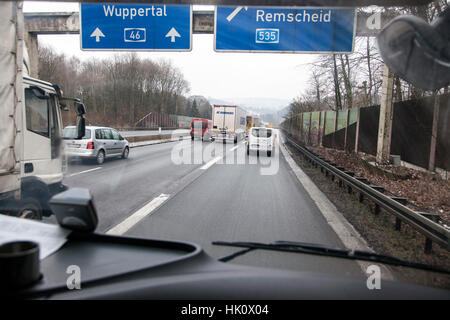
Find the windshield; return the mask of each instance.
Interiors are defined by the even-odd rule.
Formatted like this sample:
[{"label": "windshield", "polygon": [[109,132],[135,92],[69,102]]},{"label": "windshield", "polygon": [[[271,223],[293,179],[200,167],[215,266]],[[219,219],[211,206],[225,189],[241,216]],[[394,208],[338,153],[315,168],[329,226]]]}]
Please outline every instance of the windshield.
[{"label": "windshield", "polygon": [[[267,243],[290,241],[372,252],[450,270],[449,234],[450,230],[450,114],[448,38],[448,28],[435,28],[435,22],[449,6],[445,1],[433,1],[425,6],[380,7],[338,7],[222,6],[91,3],[24,2],[24,30],[30,30],[29,75],[23,97],[21,121],[11,122],[7,119],[19,106],[0,112],[0,138],[0,206],[0,212],[57,226],[58,222],[47,201],[67,188],[89,188],[99,217],[96,232],[113,235],[186,241],[199,244],[214,260],[235,253],[239,248],[213,245],[213,241]],[[400,271],[389,265],[278,251],[254,250],[228,262],[233,264],[351,276],[367,281],[373,266],[380,267],[382,278],[450,287],[449,276],[405,267]],[[62,87],[65,97],[82,100],[86,113],[71,107],[65,112],[52,85]],[[34,179],[46,187],[46,196],[32,194],[23,186]],[[391,20],[407,15],[415,17],[394,30],[385,28]],[[87,128],[82,141],[76,140],[77,125],[84,121]],[[408,64],[395,68],[398,56],[410,59]],[[5,210],[2,201],[14,194],[21,198],[11,200]],[[20,139],[12,138],[19,122]],[[14,75],[4,74],[0,78],[14,79]],[[429,86],[416,78],[418,72]]]},{"label": "windshield", "polygon": [[[77,131],[76,127],[65,127],[63,131],[63,138],[66,139],[75,139],[77,135]],[[84,136],[83,135],[82,139],[90,139],[91,137],[91,130],[86,128]]]}]

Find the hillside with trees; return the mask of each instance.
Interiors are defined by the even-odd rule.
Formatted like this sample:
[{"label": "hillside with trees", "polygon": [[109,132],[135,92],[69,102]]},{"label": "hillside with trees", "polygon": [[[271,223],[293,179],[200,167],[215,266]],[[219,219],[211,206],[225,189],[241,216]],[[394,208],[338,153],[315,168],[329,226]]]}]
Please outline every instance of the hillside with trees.
[{"label": "hillside with trees", "polygon": [[[133,127],[136,122],[150,112],[192,116],[192,101],[187,98],[190,88],[189,83],[179,69],[167,60],[158,60],[142,59],[135,53],[117,54],[107,59],[100,59],[94,58],[85,61],[57,53],[50,47],[39,47],[39,78],[61,86],[65,96],[80,98],[85,104],[88,112],[87,119],[88,123],[106,125],[118,127]],[[65,114],[66,124],[73,119],[73,115]]]}]

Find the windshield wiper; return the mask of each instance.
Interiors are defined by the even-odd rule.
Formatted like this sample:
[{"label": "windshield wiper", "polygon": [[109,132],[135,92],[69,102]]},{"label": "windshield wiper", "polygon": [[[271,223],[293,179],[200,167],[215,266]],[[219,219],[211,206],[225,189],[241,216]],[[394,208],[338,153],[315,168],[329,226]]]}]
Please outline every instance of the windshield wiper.
[{"label": "windshield wiper", "polygon": [[365,251],[337,248],[333,248],[318,244],[314,244],[288,241],[277,241],[273,243],[243,242],[236,242],[214,241],[212,245],[240,247],[245,249],[219,259],[218,260],[222,262],[226,262],[256,249],[280,251],[318,255],[348,259],[382,263],[390,265],[421,269],[441,273],[450,274],[450,270],[445,269],[429,265],[419,263],[411,262],[388,256]]}]

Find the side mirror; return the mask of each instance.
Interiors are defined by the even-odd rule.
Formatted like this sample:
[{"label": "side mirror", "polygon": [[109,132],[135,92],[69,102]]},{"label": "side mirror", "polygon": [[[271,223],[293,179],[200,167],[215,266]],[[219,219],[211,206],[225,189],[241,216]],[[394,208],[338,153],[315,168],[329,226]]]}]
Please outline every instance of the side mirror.
[{"label": "side mirror", "polygon": [[124,140],[124,139],[120,134],[119,136],[119,140]]},{"label": "side mirror", "polygon": [[70,230],[86,232],[92,232],[96,229],[98,222],[98,218],[93,199],[88,189],[82,188],[73,188],[58,194],[52,197],[49,202],[52,210],[53,211],[60,226]]},{"label": "side mirror", "polygon": [[60,109],[63,111],[69,111],[69,109],[65,103],[61,103],[61,100],[59,104],[60,105]]},{"label": "side mirror", "polygon": [[76,111],[77,115],[82,115],[86,114],[86,109],[83,103],[82,103],[78,101],[75,102]]},{"label": "side mirror", "polygon": [[84,115],[77,115],[76,123],[77,135],[76,139],[81,139],[85,134],[86,127],[85,126],[85,120]]},{"label": "side mirror", "polygon": [[394,19],[379,33],[377,37],[380,53],[385,63],[391,70],[402,78],[419,88],[426,90],[437,90],[450,84],[450,9],[447,8],[442,15],[430,24],[415,16],[401,16]]}]

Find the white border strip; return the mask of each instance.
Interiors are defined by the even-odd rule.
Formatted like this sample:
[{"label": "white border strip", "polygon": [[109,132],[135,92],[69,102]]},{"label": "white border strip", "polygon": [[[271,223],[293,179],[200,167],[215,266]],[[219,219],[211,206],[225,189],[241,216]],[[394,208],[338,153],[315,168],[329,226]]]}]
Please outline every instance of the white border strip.
[{"label": "white border strip", "polygon": [[[288,149],[285,148],[284,145],[280,144],[280,149],[289,165],[299,181],[302,185],[323,215],[327,222],[342,242],[346,248],[356,250],[374,252],[359,233],[346,219],[338,210],[336,207],[295,162],[292,158]],[[382,271],[382,279],[393,280],[394,277],[387,267],[386,267],[380,263],[378,263]],[[357,261],[356,261],[361,268],[364,274],[366,275],[367,267],[372,264],[378,264],[364,261]]]}]

